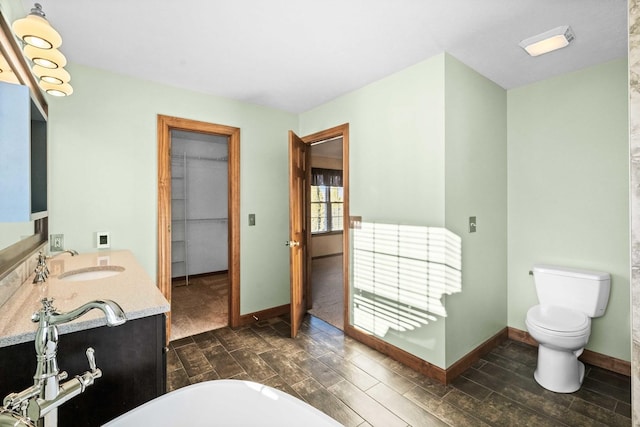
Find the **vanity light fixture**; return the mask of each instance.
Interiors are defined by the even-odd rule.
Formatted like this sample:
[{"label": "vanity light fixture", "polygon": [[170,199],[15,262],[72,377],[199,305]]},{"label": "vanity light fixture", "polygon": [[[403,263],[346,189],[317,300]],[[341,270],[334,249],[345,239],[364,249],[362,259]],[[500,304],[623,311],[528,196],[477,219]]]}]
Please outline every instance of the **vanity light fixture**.
[{"label": "vanity light fixture", "polygon": [[575,36],[570,26],[561,26],[545,32],[531,37],[521,41],[519,44],[530,56],[537,56],[568,46],[570,42],[574,40]]},{"label": "vanity light fixture", "polygon": [[32,68],[33,73],[43,82],[52,83],[50,84],[60,85],[64,83],[68,83],[71,77],[69,73],[63,68],[54,68],[56,69],[46,68],[35,64]]},{"label": "vanity light fixture", "polygon": [[12,27],[17,36],[25,43],[23,50],[25,56],[33,62],[32,71],[39,79],[39,87],[52,96],[67,96],[73,94],[73,88],[69,85],[70,74],[63,68],[67,62],[64,56],[57,48],[61,46],[62,39],[59,33],[53,29],[47,20],[40,4],[36,3],[27,17],[15,21]]},{"label": "vanity light fixture", "polygon": [[56,84],[49,83],[41,80],[38,85],[47,93],[53,96],[59,97],[68,96],[72,94],[73,90],[72,86],[68,83]]},{"label": "vanity light fixture", "polygon": [[27,44],[42,49],[47,49],[58,48],[62,43],[62,39],[59,33],[53,29],[45,17],[42,7],[39,3],[35,3],[34,8],[31,9],[31,13],[24,18],[15,21],[12,27],[17,36]]},{"label": "vanity light fixture", "polygon": [[0,52],[0,81],[10,83],[19,84],[19,81],[17,77],[2,54]]},{"label": "vanity light fixture", "polygon": [[48,49],[48,50],[36,48],[30,45],[26,45],[23,50],[24,54],[28,58],[34,63],[43,67],[52,69],[64,67],[67,63],[65,56],[57,49]]}]

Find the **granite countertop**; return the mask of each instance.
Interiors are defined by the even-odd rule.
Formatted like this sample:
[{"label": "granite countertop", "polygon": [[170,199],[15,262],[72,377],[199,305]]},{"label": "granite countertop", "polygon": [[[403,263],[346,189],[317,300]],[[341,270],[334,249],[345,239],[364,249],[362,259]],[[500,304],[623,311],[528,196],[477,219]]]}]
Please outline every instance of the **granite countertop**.
[{"label": "granite countertop", "polygon": [[[0,347],[7,346],[34,340],[37,323],[31,322],[31,315],[40,309],[42,298],[53,298],[55,308],[60,312],[67,312],[93,300],[111,299],[121,306],[129,320],[145,317],[167,312],[170,308],[169,304],[155,284],[130,251],[103,251],[72,256],[68,253],[64,253],[47,260],[50,273],[47,281],[40,284],[32,284],[33,274],[0,309]],[[123,267],[124,271],[116,275],[99,279],[80,281],[62,281],[59,276],[72,271],[97,266],[108,266]],[[59,333],[63,334],[107,325],[101,310],[92,310],[72,322],[58,326]]]}]

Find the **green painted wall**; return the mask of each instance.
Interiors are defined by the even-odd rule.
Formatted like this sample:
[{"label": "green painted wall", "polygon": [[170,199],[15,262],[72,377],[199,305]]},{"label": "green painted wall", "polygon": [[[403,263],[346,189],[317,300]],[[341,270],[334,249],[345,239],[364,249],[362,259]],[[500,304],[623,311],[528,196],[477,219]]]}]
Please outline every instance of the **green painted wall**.
[{"label": "green painted wall", "polygon": [[[300,134],[305,135],[348,122],[350,126],[350,139],[349,143],[350,215],[361,215],[364,222],[396,223],[443,227],[444,223],[444,124],[444,68],[445,54],[429,59],[300,115]],[[445,319],[441,318],[419,329],[401,334],[390,332],[385,336],[385,340],[439,366],[445,365]]]},{"label": "green painted wall", "polygon": [[[447,54],[445,64],[445,115],[446,119],[445,174],[445,227],[462,237],[462,292],[446,296],[446,307],[448,314],[446,325],[446,367],[450,366],[473,349],[504,328],[507,316],[507,228],[506,91],[451,56]],[[476,216],[478,230],[474,233],[468,233],[469,216]]]},{"label": "green painted wall", "polygon": [[[346,122],[350,123],[350,214],[362,216],[364,222],[371,221],[446,227],[463,238],[463,291],[446,299],[447,316],[411,332],[386,334],[385,340],[438,366],[445,368],[505,326],[506,318],[506,92],[447,54],[439,55],[310,111],[300,115],[300,132],[307,134]],[[474,236],[467,233],[467,218],[475,214],[483,224]]]},{"label": "green painted wall", "polygon": [[[95,251],[94,232],[110,231],[113,249],[130,249],[152,277],[156,277],[157,171],[157,115],[162,114],[227,125],[241,127],[241,314],[289,303],[288,251],[282,244],[288,234],[287,130],[297,127],[297,116],[283,112],[179,89],[83,66],[73,64],[68,67],[75,91],[70,98],[50,99],[49,141],[50,169],[50,233],[64,233],[66,246],[84,252]],[[257,225],[249,228],[244,220],[251,213],[256,213]]]},{"label": "green painted wall", "polygon": [[[629,361],[628,146],[626,60],[616,61],[506,92],[444,53],[301,114],[296,115],[179,89],[73,64],[69,66],[75,91],[71,98],[50,99],[49,162],[50,233],[64,233],[67,247],[94,252],[94,232],[111,231],[113,247],[131,249],[152,277],[156,274],[156,211],[157,161],[156,114],[163,114],[241,127],[241,313],[247,313],[289,302],[288,252],[281,242],[288,235],[287,130],[293,129],[304,135],[347,122],[350,126],[351,213],[371,221],[448,227],[463,238],[463,292],[446,298],[449,316],[410,333],[390,335],[388,341],[444,368],[506,325],[525,330],[525,312],[538,301],[528,271],[536,261],[611,271],[613,278],[611,298],[606,315],[594,321],[589,349]],[[25,14],[16,0],[0,0],[0,10],[12,20]],[[468,215],[478,216],[478,233],[467,234]],[[257,214],[257,227],[246,227],[247,213]]]},{"label": "green painted wall", "polygon": [[513,90],[508,92],[508,307],[508,326],[526,330],[524,322],[528,308],[538,303],[533,282],[528,273],[534,263],[556,264],[610,272],[612,276],[612,286],[609,304],[604,316],[594,320],[588,349],[630,361],[629,243],[628,204],[629,199],[627,96],[627,60],[617,60]]}]

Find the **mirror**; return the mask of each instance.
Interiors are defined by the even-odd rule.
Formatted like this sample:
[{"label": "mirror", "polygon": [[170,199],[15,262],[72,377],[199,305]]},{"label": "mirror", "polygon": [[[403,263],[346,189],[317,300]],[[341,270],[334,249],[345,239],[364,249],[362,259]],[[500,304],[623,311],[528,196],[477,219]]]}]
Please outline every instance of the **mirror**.
[{"label": "mirror", "polygon": [[[48,217],[40,215],[40,217],[31,221],[16,223],[0,223],[0,280],[4,277],[40,246],[47,241],[47,233]],[[0,54],[6,63],[6,67],[11,70],[13,83],[21,84],[30,88],[33,116],[38,116],[45,121],[47,117],[47,104],[27,63],[5,17],[0,11]]]}]

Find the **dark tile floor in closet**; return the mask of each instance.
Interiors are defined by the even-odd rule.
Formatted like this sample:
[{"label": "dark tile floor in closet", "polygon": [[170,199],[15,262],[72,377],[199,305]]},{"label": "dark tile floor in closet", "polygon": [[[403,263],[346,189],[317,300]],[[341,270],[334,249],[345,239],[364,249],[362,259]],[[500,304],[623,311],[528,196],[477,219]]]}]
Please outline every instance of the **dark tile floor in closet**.
[{"label": "dark tile floor in closet", "polygon": [[506,341],[478,362],[450,385],[444,386],[343,335],[341,331],[318,319],[310,316],[305,319],[299,338],[288,339],[289,325],[284,319],[274,319],[238,329],[223,328],[171,342],[168,355],[168,391],[198,382],[215,379],[230,378],[255,381],[277,388],[305,401],[347,426],[501,426],[600,426],[604,425],[631,426],[631,403],[630,378],[588,365],[583,388],[574,394],[556,394],[539,387],[532,377],[536,361],[536,348],[513,341]]}]

